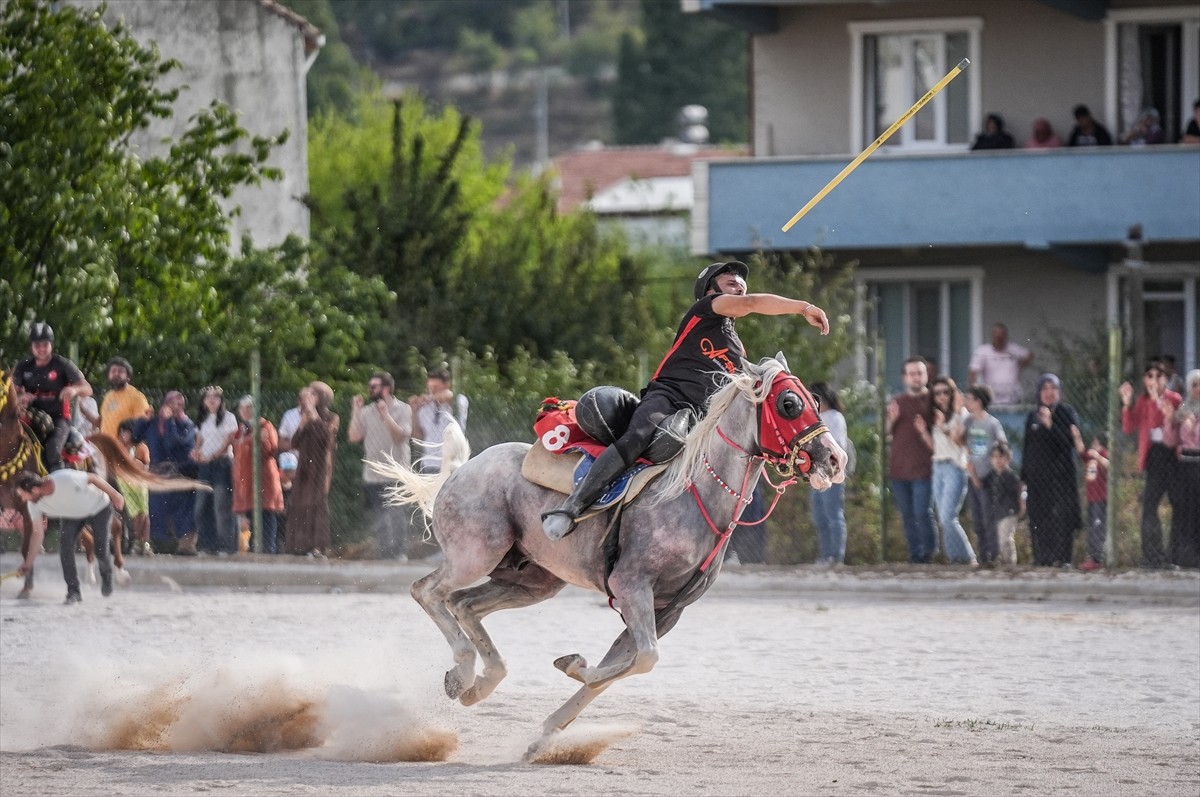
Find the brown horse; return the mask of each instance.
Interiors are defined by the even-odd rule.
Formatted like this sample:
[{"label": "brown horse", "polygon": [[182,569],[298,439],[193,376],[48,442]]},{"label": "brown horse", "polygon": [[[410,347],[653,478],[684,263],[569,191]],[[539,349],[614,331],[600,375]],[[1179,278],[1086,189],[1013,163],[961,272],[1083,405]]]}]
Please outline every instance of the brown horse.
[{"label": "brown horse", "polygon": [[[0,506],[14,509],[22,517],[22,540],[20,549],[22,557],[27,559],[33,530],[31,519],[26,504],[17,496],[14,484],[16,476],[23,471],[38,473],[40,469],[40,444],[33,433],[20,419],[20,409],[11,373],[0,368]],[[129,483],[144,486],[151,490],[161,491],[205,489],[206,485],[189,479],[171,478],[150,473],[128,455],[119,442],[104,434],[96,433],[87,439],[101,454],[110,473]],[[95,543],[91,532],[85,529],[80,539],[89,563],[95,559]],[[34,575],[31,569],[27,574],[19,598],[28,598],[34,585]],[[123,557],[118,543],[114,549],[114,563],[119,568],[123,567]]]}]

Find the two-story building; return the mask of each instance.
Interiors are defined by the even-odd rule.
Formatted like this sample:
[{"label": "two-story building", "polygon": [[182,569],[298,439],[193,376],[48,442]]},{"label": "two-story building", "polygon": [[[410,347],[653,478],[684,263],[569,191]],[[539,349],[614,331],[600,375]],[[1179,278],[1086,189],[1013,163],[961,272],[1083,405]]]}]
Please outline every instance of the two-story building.
[{"label": "two-story building", "polygon": [[[1181,371],[1197,367],[1200,318],[1200,146],[1177,143],[1200,95],[1200,6],[1190,0],[873,0],[681,0],[685,10],[712,16],[751,32],[751,156],[696,163],[691,247],[695,254],[738,256],[758,250],[803,250],[813,245],[860,264],[858,321],[868,336],[886,340],[886,374],[893,387],[899,383],[900,360],[910,355],[928,356],[963,384],[973,348],[987,341],[992,322],[1006,322],[1012,340],[1032,347],[1120,322],[1138,354],[1173,353]],[[1065,144],[1081,103],[1118,138],[1148,106],[1160,112],[1168,144],[1024,149],[1034,119],[1048,118]],[[791,217],[964,57],[971,65],[785,234],[781,228]],[[992,112],[1002,114],[1018,148],[971,152],[974,137]],[[867,350],[859,362],[862,376],[874,378],[878,364]],[[1039,367],[1056,366],[1042,355]]]},{"label": "two-story building", "polygon": [[290,234],[309,237],[309,213],[302,199],[308,193],[307,112],[306,75],[325,40],[315,25],[274,0],[70,0],[69,4],[88,11],[107,6],[104,19],[111,24],[121,21],[139,42],[156,44],[164,58],[178,59],[182,66],[162,80],[161,87],[181,89],[171,118],[155,120],[131,139],[132,150],[151,156],[163,153],[188,127],[191,116],[219,99],[239,114],[239,124],[253,136],[276,136],[286,130],[290,138],[273,151],[267,164],[282,171],[283,179],[239,188],[225,205],[242,209],[232,220],[231,233],[235,242],[247,232],[259,246],[278,244]]}]

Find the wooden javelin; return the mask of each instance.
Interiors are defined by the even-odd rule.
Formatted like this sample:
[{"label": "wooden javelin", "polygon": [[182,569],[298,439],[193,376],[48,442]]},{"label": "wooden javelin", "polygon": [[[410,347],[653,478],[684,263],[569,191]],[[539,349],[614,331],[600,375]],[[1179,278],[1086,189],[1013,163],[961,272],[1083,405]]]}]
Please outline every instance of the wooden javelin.
[{"label": "wooden javelin", "polygon": [[829,193],[850,173],[946,86],[951,81],[970,64],[969,59],[964,58],[948,73],[901,116],[882,134],[837,175],[782,227],[782,231],[787,232],[800,219]]}]

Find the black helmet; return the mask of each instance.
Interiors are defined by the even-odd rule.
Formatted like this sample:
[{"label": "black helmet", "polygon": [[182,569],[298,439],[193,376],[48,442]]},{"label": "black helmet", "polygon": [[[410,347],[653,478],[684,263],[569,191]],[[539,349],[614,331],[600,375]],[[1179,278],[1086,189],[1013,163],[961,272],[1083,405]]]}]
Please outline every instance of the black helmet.
[{"label": "black helmet", "polygon": [[698,300],[707,294],[714,279],[722,274],[731,272],[736,274],[744,280],[748,277],[748,267],[745,263],[738,261],[729,261],[727,262],[713,263],[702,270],[698,276],[694,288],[694,299]]},{"label": "black helmet", "polygon": [[29,332],[29,339],[30,343],[43,341],[54,342],[54,333],[52,328],[45,322],[39,322],[32,323]]},{"label": "black helmet", "polygon": [[107,372],[112,366],[116,365],[124,368],[127,374],[128,378],[132,379],[134,372],[132,367],[128,360],[120,356],[115,356],[110,359],[106,365],[105,372]]}]

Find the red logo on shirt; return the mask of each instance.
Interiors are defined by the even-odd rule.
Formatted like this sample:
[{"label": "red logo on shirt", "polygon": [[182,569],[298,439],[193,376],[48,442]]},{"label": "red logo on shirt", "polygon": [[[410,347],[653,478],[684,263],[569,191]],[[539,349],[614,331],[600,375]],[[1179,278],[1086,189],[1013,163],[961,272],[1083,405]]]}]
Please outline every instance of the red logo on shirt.
[{"label": "red logo on shirt", "polygon": [[702,338],[700,342],[701,353],[721,366],[729,373],[736,373],[738,369],[735,362],[728,356],[729,348],[723,348],[718,349],[709,338]]},{"label": "red logo on shirt", "polygon": [[58,375],[56,370],[51,370],[47,375],[47,379],[52,381],[57,379]]}]

